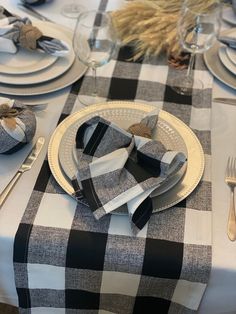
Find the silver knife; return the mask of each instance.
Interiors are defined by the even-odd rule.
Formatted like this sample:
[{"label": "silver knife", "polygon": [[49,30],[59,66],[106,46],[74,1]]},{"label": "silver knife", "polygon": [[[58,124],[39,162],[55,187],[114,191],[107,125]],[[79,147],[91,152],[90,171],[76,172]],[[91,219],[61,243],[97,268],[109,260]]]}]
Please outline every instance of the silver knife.
[{"label": "silver knife", "polygon": [[21,2],[17,4],[17,7],[22,10],[31,15],[39,19],[44,21],[53,22],[53,21],[41,14],[32,8],[31,7],[30,5],[29,5]]},{"label": "silver knife", "polygon": [[216,102],[228,104],[232,105],[236,105],[236,98],[213,98],[213,101]]},{"label": "silver knife", "polygon": [[36,142],[31,151],[24,161],[19,169],[12,179],[0,195],[0,209],[7,198],[12,189],[22,174],[27,171],[31,169],[33,164],[37,158],[45,142],[45,138],[43,137],[39,137]]}]

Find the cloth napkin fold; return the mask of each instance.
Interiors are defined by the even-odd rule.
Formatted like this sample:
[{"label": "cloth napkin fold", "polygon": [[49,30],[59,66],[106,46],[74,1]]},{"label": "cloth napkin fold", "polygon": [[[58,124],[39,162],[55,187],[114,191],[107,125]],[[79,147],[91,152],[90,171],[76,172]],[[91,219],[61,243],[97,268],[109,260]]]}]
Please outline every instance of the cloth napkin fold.
[{"label": "cloth napkin fold", "polygon": [[[122,129],[115,124],[99,116],[96,116],[83,123],[79,128],[76,135],[76,149],[78,161],[78,173],[72,183],[75,189],[75,195],[78,200],[85,197],[96,219],[98,219],[127,203],[128,210],[131,222],[131,226],[134,233],[136,233],[144,227],[153,212],[152,201],[149,196],[153,190],[160,186],[165,180],[175,173],[183,166],[186,161],[186,157],[182,152],[168,151],[161,142],[132,134]],[[159,116],[156,113],[144,118],[141,123],[154,127]]]},{"label": "cloth napkin fold", "polygon": [[51,0],[21,0],[22,3],[30,4],[31,5],[39,5],[49,2],[53,1]]},{"label": "cloth napkin fold", "polygon": [[36,128],[36,118],[33,112],[26,107],[23,103],[10,98],[0,97],[0,154],[10,154],[15,152],[22,148],[24,145],[32,140],[35,134]]},{"label": "cloth napkin fold", "polygon": [[43,35],[41,31],[36,27],[33,26],[31,20],[26,17],[22,18],[9,12],[2,6],[0,6],[0,52],[15,53],[17,52],[19,46],[20,46],[29,50],[39,50],[58,57],[62,57],[66,55],[70,49],[69,45],[65,42],[61,40],[48,36]]}]

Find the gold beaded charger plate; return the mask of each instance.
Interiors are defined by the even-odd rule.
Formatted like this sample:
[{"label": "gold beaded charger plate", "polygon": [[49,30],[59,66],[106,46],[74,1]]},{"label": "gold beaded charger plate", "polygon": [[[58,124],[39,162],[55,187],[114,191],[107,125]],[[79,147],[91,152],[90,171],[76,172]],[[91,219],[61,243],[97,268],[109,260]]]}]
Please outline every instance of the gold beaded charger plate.
[{"label": "gold beaded charger plate", "polygon": [[[82,109],[74,113],[61,122],[55,130],[50,140],[48,148],[48,158],[49,166],[54,177],[58,183],[64,190],[67,193],[73,197],[73,189],[69,177],[75,169],[67,169],[67,175],[64,171],[68,165],[63,164],[65,156],[70,156],[69,167],[71,167],[70,163],[73,158],[74,136],[78,126],[93,116],[99,115],[116,123],[121,127],[125,128],[134,123],[140,122],[141,119],[157,107],[148,104],[125,101],[115,101],[113,102],[106,102],[90,106]],[[161,110],[159,114],[159,123],[154,138],[161,139],[164,145],[167,145],[166,149],[179,149],[185,153],[188,159],[186,166],[179,175],[178,180],[171,186],[167,185],[163,191],[159,190],[153,197],[154,213],[175,205],[188,196],[195,188],[198,184],[203,174],[204,168],[204,154],[200,143],[196,136],[189,127],[180,120],[174,116],[165,111]],[[126,207],[124,206],[113,212],[119,214],[127,213]],[[71,139],[65,135],[69,127],[74,130],[68,132],[72,134]],[[64,152],[67,148],[69,152]],[[67,142],[67,146],[63,146]]]}]

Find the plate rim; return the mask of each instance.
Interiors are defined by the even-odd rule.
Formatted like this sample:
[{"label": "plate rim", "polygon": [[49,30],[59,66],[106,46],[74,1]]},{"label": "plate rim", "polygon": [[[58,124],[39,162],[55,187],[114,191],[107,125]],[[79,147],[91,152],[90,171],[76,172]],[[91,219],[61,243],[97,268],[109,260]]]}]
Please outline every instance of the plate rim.
[{"label": "plate rim", "polygon": [[[16,85],[20,85],[25,86],[38,84],[45,83],[58,77],[67,71],[73,64],[76,57],[73,50],[71,45],[71,49],[68,54],[63,57],[57,57],[53,63],[47,67],[31,73],[20,74],[18,75],[13,75],[4,73],[0,73],[0,79],[1,83],[5,84]],[[62,32],[58,31],[54,25],[46,26],[42,23],[38,22],[35,22],[34,25],[39,27],[43,31],[50,29],[51,31],[51,35],[69,43],[70,39]]]},{"label": "plate rim", "polygon": [[[154,201],[153,203],[155,207],[153,213],[172,207],[187,197],[196,187],[200,181],[203,175],[205,163],[204,153],[201,145],[197,137],[191,129],[181,120],[169,113],[161,109],[159,115],[165,120],[166,118],[169,124],[175,124],[174,126],[178,131],[182,133],[183,137],[188,153],[188,165],[185,173],[176,186],[175,186],[165,193],[155,197],[158,204],[165,203],[160,206]],[[74,118],[79,115],[81,117],[91,112],[96,112],[98,108],[101,109],[128,108],[143,110],[144,114],[156,109],[156,106],[139,102],[123,101],[108,101],[86,107],[79,110],[71,114],[60,123],[54,131],[50,139],[48,147],[48,161],[52,174],[57,182],[68,195],[72,196],[73,191],[72,187],[64,177],[60,168],[59,155],[58,157],[59,144],[58,140],[63,133],[63,128],[65,128],[69,120]],[[192,180],[192,172],[197,170],[195,167],[190,168],[189,164],[189,160],[193,160],[197,159],[198,170],[194,180],[190,184],[186,182],[190,176]],[[175,195],[175,199],[171,201],[165,196],[170,192]],[[190,141],[194,142],[195,146],[191,148]],[[58,172],[62,174],[62,178],[58,174]],[[188,146],[185,140],[189,141]],[[194,154],[188,151],[193,150]]]},{"label": "plate rim", "polygon": [[[74,61],[68,70],[64,73],[58,77],[51,80],[47,82],[36,84],[31,85],[29,89],[27,86],[21,85],[13,85],[1,83],[0,84],[1,93],[3,94],[15,96],[28,96],[43,95],[58,91],[68,87],[82,77],[87,70],[87,66],[83,65],[76,57]],[[73,30],[63,25],[55,24],[62,32],[72,40],[73,34]],[[55,23],[43,21],[45,22],[37,21],[38,24],[43,23],[50,26]]]},{"label": "plate rim", "polygon": [[[77,159],[73,156],[75,145],[72,147],[71,158],[65,150],[62,151],[63,147],[68,143],[68,136],[75,136],[76,134],[71,135],[74,128],[78,128],[81,123],[81,118],[76,120],[72,120],[70,124],[68,123],[67,127],[62,136],[60,140],[58,151],[58,156],[60,165],[68,180],[72,180],[77,169],[71,169],[71,165],[74,166],[74,162],[72,161]],[[173,187],[177,184],[184,174],[186,170],[187,164],[186,162],[183,167],[171,178],[164,183],[152,192],[150,195],[152,198],[164,193]],[[162,133],[169,134],[163,130],[167,129],[171,129],[170,133],[174,132],[176,141],[179,142],[181,141],[179,148],[175,147],[174,150],[180,151],[184,153],[187,158],[187,149],[184,140],[177,130],[165,120],[163,120],[159,115],[158,122],[160,126],[164,124],[166,126],[162,127]],[[95,111],[92,115],[93,116],[97,114]],[[82,120],[87,117],[85,115]],[[69,160],[71,160],[69,165],[68,162]],[[99,113],[102,111],[100,110],[97,112]],[[71,132],[68,134],[69,130]],[[139,111],[141,116],[140,109]],[[158,130],[157,133],[158,135]]]},{"label": "plate rim", "polygon": [[[216,41],[214,45],[206,51],[203,55],[204,61],[208,69],[212,74],[215,77],[220,81],[226,85],[232,88],[232,89],[236,89],[236,82],[235,75],[232,73],[227,69],[225,67],[222,63],[218,55],[218,50],[221,45],[220,43]],[[214,64],[218,63],[218,65],[222,67],[222,70],[224,73],[232,78],[232,80],[235,80],[235,83],[232,83],[222,78],[222,72],[220,72],[220,74],[215,72],[215,71],[210,64],[208,60],[208,56],[213,53],[214,57],[210,57],[214,60]],[[227,35],[234,31],[235,31],[235,27],[234,29],[226,30],[222,32],[223,35]]]},{"label": "plate rim", "polygon": [[222,46],[223,47],[219,47],[218,52],[218,53],[220,60],[222,63],[227,69],[229,71],[235,75],[236,75],[236,64],[234,64],[228,56],[226,51],[228,50],[226,48]]},{"label": "plate rim", "polygon": [[[24,75],[37,72],[42,70],[50,66],[55,63],[58,58],[58,57],[52,55],[41,53],[43,52],[38,52],[38,55],[42,55],[43,57],[40,61],[41,62],[43,61],[41,60],[49,59],[48,62],[39,68],[38,66],[38,62],[36,61],[34,66],[32,65],[30,65],[22,67],[16,67],[10,66],[0,63],[0,74],[17,75]],[[17,57],[17,53],[13,55],[14,58]],[[23,48],[19,48],[21,54],[21,49],[23,52]],[[8,54],[9,56],[9,52],[4,54]],[[45,58],[44,58],[45,56],[47,57]],[[49,55],[49,58],[46,58],[48,57]]]}]

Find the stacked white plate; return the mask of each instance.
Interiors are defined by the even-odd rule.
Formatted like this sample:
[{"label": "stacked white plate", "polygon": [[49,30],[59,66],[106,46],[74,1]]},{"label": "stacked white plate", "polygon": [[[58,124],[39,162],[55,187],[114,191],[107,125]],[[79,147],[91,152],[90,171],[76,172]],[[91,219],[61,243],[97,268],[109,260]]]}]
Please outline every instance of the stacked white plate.
[{"label": "stacked white plate", "polygon": [[[216,42],[209,50],[205,52],[204,57],[205,62],[208,68],[216,78],[218,78],[220,81],[234,89],[236,89],[236,49],[229,48],[225,45],[221,44],[220,42]],[[232,29],[222,32],[222,35],[226,36],[235,37],[236,39],[236,28],[232,28]]]},{"label": "stacked white plate", "polygon": [[68,28],[48,22],[36,22],[33,24],[40,29],[44,35],[50,36],[67,42],[71,48],[68,54],[64,57],[56,57],[43,52],[35,51],[31,52],[21,48],[19,50],[16,54],[0,53],[0,89],[1,93],[10,95],[27,96],[38,95],[44,94],[58,90],[68,86],[80,78],[85,72],[87,68],[75,57],[72,46],[72,40],[73,32]]}]

